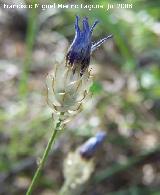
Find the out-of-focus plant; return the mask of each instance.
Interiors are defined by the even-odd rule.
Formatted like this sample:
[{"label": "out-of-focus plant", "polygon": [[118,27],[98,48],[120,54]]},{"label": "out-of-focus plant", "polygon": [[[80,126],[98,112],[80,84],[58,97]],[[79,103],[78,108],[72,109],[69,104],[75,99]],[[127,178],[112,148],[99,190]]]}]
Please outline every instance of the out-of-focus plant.
[{"label": "out-of-focus plant", "polygon": [[92,157],[93,157],[96,150],[100,147],[104,140],[106,136],[106,132],[101,131],[96,134],[96,136],[92,137],[88,140],[81,146],[77,148],[75,152],[70,152],[66,158],[64,162],[64,173],[65,181],[59,194],[60,195],[80,195],[84,189],[91,175],[94,170],[94,162]]},{"label": "out-of-focus plant", "polygon": [[[27,95],[28,87],[28,83],[29,71],[32,60],[32,55],[33,47],[36,36],[36,34],[38,27],[37,21],[38,13],[37,9],[30,9],[29,11],[28,24],[26,40],[26,51],[24,60],[22,76],[21,76],[19,84],[19,91],[21,96],[25,97]],[[35,2],[36,4],[37,2],[37,0],[32,0],[31,3],[33,6]]]},{"label": "out-of-focus plant", "polygon": [[89,26],[88,19],[85,17],[83,20],[83,29],[81,30],[78,23],[80,17],[76,16],[75,28],[76,32],[75,37],[67,53],[65,62],[61,64],[56,64],[54,71],[48,74],[46,82],[47,86],[47,99],[48,105],[52,108],[55,121],[55,127],[52,134],[44,153],[42,158],[39,163],[38,167],[35,173],[27,192],[27,195],[31,194],[39,176],[42,169],[47,159],[49,152],[59,130],[62,129],[63,125],[79,112],[81,111],[82,105],[86,99],[89,94],[89,90],[92,79],[91,78],[90,70],[88,69],[90,61],[90,56],[93,51],[108,39],[112,37],[111,35],[107,37],[102,39],[96,43],[92,44],[91,39],[93,30],[98,22],[97,19],[91,27]]}]

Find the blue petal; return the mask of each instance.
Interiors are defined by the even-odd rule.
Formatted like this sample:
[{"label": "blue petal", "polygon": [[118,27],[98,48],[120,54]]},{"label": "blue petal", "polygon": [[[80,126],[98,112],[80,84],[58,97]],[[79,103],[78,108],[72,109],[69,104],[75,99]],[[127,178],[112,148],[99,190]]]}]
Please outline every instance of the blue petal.
[{"label": "blue petal", "polygon": [[85,33],[89,33],[90,30],[88,22],[88,18],[86,17],[85,17],[82,22],[83,22],[83,30]]},{"label": "blue petal", "polygon": [[78,25],[79,19],[78,15],[77,17],[76,15],[75,27],[76,33],[80,34],[78,33],[80,33],[79,23]]},{"label": "blue petal", "polygon": [[113,37],[114,36],[110,35],[102,39],[96,43],[91,46],[91,53],[104,43],[104,42]]},{"label": "blue petal", "polygon": [[90,33],[92,33],[95,27],[99,22],[100,21],[96,20],[90,29]]}]

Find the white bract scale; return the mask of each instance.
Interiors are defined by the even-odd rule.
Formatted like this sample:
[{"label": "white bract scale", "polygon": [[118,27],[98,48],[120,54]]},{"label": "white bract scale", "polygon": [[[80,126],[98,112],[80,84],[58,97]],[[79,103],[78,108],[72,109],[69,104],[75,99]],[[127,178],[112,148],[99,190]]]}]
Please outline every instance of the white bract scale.
[{"label": "white bract scale", "polygon": [[89,91],[92,81],[92,77],[89,70],[86,70],[82,76],[80,76],[79,70],[74,73],[72,67],[60,64],[56,64],[54,70],[48,74],[47,79],[46,77],[47,91],[47,102],[53,111],[53,115],[55,118],[59,117],[63,124],[64,124],[72,119],[71,118],[81,111],[82,109],[82,104],[86,101],[88,96],[90,95]]}]

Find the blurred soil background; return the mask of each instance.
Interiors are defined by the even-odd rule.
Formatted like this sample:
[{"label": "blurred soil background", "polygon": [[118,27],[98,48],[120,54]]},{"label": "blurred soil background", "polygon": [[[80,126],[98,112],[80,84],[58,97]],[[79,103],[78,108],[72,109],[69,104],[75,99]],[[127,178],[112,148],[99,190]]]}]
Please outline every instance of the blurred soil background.
[{"label": "blurred soil background", "polygon": [[[96,75],[91,90],[93,94],[92,98],[85,106],[83,112],[67,125],[58,138],[44,169],[37,188],[33,194],[38,195],[56,195],[63,184],[63,162],[67,154],[76,148],[100,129],[107,132],[107,137],[103,146],[95,156],[94,160],[96,165],[94,172],[83,194],[88,195],[160,195],[160,75],[160,2],[147,0],[139,1],[129,1],[134,4],[132,9],[115,9],[107,11],[103,9],[77,9],[48,9],[44,10],[38,9],[3,9],[2,3],[32,4],[37,2],[41,4],[65,3],[66,1],[24,1],[1,1],[0,16],[0,195],[20,195],[25,193],[35,170],[37,161],[41,156],[53,129],[52,110],[46,105],[46,91],[45,80],[47,73],[53,68],[56,61],[62,62],[65,56],[68,47],[74,37],[74,28],[75,14],[81,17],[88,16],[91,25],[96,18],[100,20],[93,34],[93,41],[113,33],[113,39],[107,42],[92,55],[91,65]],[[110,1],[81,1],[76,3],[107,5]],[[123,1],[113,1],[118,3]]]}]

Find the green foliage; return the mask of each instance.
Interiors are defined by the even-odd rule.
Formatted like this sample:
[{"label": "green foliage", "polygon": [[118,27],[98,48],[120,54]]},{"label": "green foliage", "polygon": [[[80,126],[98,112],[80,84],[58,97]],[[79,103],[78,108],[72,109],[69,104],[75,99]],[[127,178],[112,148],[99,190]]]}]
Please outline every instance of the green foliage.
[{"label": "green foliage", "polygon": [[103,88],[102,89],[102,85],[97,81],[95,81],[90,88],[90,90],[93,95],[97,95],[101,93]]}]

